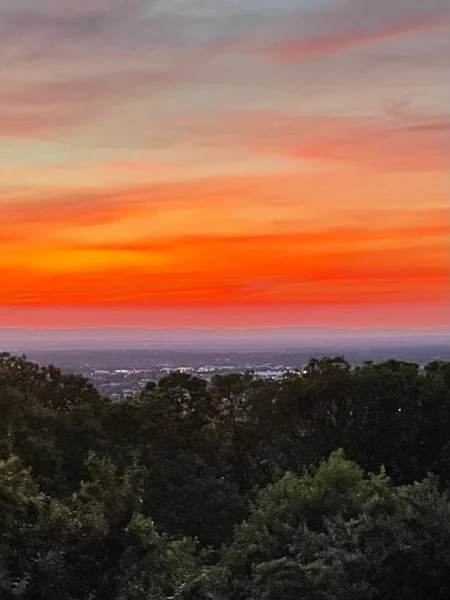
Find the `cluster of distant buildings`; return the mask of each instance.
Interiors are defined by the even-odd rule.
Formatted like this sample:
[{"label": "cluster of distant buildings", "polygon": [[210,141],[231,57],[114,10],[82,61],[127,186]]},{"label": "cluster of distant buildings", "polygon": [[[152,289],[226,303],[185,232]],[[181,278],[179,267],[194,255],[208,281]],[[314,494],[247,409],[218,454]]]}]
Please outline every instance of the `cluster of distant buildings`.
[{"label": "cluster of distant buildings", "polygon": [[243,372],[247,370],[253,371],[256,376],[263,378],[281,378],[288,372],[295,370],[295,368],[267,363],[263,365],[254,365],[246,364],[239,367],[228,365],[203,365],[198,367],[170,365],[166,364],[147,369],[137,368],[93,369],[90,374],[90,378],[99,391],[113,399],[118,399],[139,394],[148,382],[156,380],[174,371],[195,375],[207,380],[211,379],[214,375],[232,372]]}]

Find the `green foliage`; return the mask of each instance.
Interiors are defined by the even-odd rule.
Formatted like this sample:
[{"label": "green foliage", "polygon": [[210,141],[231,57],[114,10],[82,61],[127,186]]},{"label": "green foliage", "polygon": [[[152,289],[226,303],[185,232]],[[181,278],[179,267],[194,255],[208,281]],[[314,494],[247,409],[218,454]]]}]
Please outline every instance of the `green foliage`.
[{"label": "green foliage", "polygon": [[101,397],[84,377],[65,374],[53,366],[41,367],[23,358],[0,353],[0,600],[252,600],[430,600],[450,598],[450,507],[447,494],[450,484],[450,363],[435,360],[422,370],[415,364],[394,360],[353,367],[341,357],[311,360],[304,372],[294,372],[279,380],[262,380],[251,373],[216,376],[210,384],[200,378],[176,372],[146,386],[141,395],[117,403]]},{"label": "green foliage", "polygon": [[291,473],[286,474],[281,480],[262,491],[247,520],[236,531],[233,541],[224,551],[219,567],[200,578],[181,596],[187,600],[201,597],[225,600],[292,600],[296,598],[347,600],[351,599],[398,600],[434,598],[448,598],[450,593],[450,504],[446,495],[439,492],[435,480],[429,478],[420,483],[397,487],[384,475],[365,477],[359,467],[344,459],[342,453],[334,453],[313,475],[300,477]]},{"label": "green foliage", "polygon": [[3,567],[0,586],[1,597],[40,600],[51,598],[114,600],[146,598],[161,600],[176,591],[195,571],[194,544],[188,540],[171,540],[157,532],[152,520],[139,512],[142,475],[141,468],[134,467],[120,474],[110,461],[91,455],[85,464],[91,479],[82,483],[77,491],[63,502],[47,497],[39,491],[29,472],[22,468],[18,459],[13,458],[0,464],[1,538],[4,542],[1,548],[0,563]]}]

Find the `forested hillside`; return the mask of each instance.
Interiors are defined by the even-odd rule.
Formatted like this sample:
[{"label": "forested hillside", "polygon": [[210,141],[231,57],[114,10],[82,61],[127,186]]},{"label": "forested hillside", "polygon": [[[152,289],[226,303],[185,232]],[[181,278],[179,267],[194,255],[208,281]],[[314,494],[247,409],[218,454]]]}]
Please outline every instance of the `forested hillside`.
[{"label": "forested hillside", "polygon": [[200,378],[176,372],[148,385],[141,396],[116,403],[102,397],[82,376],[65,374],[53,366],[41,367],[22,358],[0,354],[0,599],[35,600],[346,600],[438,600],[450,597],[450,363],[434,361],[421,370],[416,364],[394,361],[352,367],[341,358],[311,360],[305,373],[292,373],[280,380],[257,379],[252,373],[216,376],[210,384]]}]

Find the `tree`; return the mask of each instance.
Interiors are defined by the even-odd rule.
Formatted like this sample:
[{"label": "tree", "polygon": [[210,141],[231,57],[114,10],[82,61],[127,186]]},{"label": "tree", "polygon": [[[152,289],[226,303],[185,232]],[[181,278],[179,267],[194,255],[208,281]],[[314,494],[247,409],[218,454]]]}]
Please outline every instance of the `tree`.
[{"label": "tree", "polygon": [[66,375],[53,366],[41,367],[20,357],[4,353],[0,355],[0,456],[6,457],[13,454],[19,457],[30,467],[40,486],[46,491],[62,495],[72,492],[86,474],[82,469],[90,450],[100,450],[104,444],[104,436],[101,430],[101,415],[109,401],[100,397],[90,382],[78,375]]},{"label": "tree", "polygon": [[172,540],[157,532],[152,520],[140,513],[142,490],[142,469],[135,467],[121,473],[109,460],[90,455],[86,467],[91,476],[71,497],[63,501],[52,499],[41,493],[29,473],[15,457],[0,463],[0,597],[24,600],[47,600],[52,597],[67,600],[142,600],[147,599],[164,600],[195,574],[194,543],[188,540]]},{"label": "tree", "polygon": [[138,398],[111,405],[106,412],[103,422],[115,462],[126,465],[129,460],[136,460],[146,468],[148,484],[143,495],[143,510],[146,515],[151,515],[161,529],[176,538],[186,536],[195,537],[204,545],[218,546],[231,536],[234,527],[246,514],[246,499],[240,496],[236,483],[228,477],[228,469],[220,448],[220,440],[217,425],[217,411],[205,380],[182,373],[171,373],[154,385],[148,386]]},{"label": "tree", "polygon": [[0,598],[7,600],[169,600],[298,600],[421,600],[450,598],[450,512],[448,494],[450,476],[450,363],[434,361],[421,370],[417,364],[393,360],[354,367],[341,358],[313,359],[302,372],[289,373],[279,380],[265,380],[251,373],[216,376],[211,383],[184,373],[173,373],[146,386],[141,395],[114,403],[100,397],[87,380],[28,362],[24,357],[0,354]]},{"label": "tree", "polygon": [[179,596],[186,599],[205,598],[220,600],[292,600],[296,598],[350,600],[419,600],[448,598],[450,593],[450,503],[447,495],[439,492],[435,481],[429,478],[420,483],[397,487],[383,474],[366,477],[355,464],[345,460],[342,453],[335,453],[311,475],[300,477],[291,473],[262,491],[247,520],[237,529],[232,543],[225,549],[219,567],[207,571]]},{"label": "tree", "polygon": [[220,449],[226,463],[232,470],[226,475],[236,483],[241,494],[246,496],[255,485],[258,486],[269,480],[278,467],[277,457],[273,450],[276,420],[277,383],[272,380],[267,381],[254,376],[250,371],[244,374],[235,373],[213,376],[211,394],[216,410],[215,422]]}]

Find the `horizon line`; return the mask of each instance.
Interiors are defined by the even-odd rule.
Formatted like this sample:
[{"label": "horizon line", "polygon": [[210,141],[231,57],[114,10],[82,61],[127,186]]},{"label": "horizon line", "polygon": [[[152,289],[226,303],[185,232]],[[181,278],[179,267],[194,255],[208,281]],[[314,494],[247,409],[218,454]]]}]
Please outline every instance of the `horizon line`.
[{"label": "horizon line", "polygon": [[6,325],[0,327],[0,333],[14,332],[27,333],[62,333],[67,332],[90,333],[114,332],[171,333],[246,333],[250,334],[264,332],[270,333],[275,332],[313,331],[330,332],[369,333],[399,333],[450,334],[450,327],[408,327],[404,326],[392,327],[345,327],[310,325],[243,327],[173,327],[119,326],[93,327],[11,327]]}]

